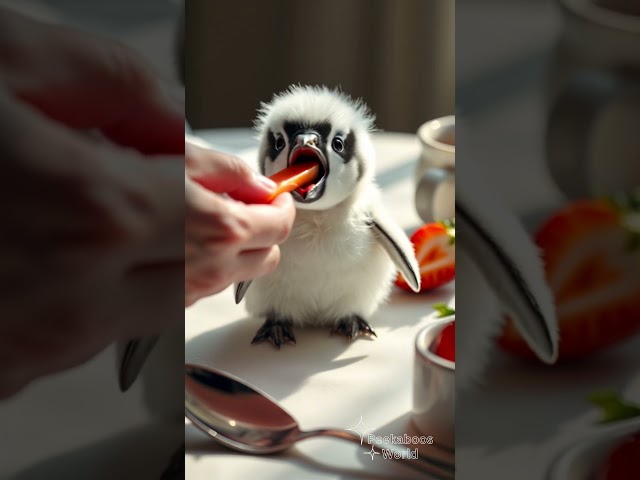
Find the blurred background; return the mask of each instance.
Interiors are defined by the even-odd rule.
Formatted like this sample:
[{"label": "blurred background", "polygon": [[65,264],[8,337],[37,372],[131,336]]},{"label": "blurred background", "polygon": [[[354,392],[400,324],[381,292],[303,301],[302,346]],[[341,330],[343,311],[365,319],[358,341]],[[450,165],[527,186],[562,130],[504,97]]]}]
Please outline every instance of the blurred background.
[{"label": "blurred background", "polygon": [[[37,480],[51,478],[80,479],[157,478],[167,465],[171,455],[184,441],[182,421],[183,393],[182,365],[184,356],[183,329],[180,324],[172,333],[164,336],[149,360],[147,372],[160,368],[163,374],[160,380],[147,373],[124,394],[118,390],[116,348],[108,348],[83,365],[40,379],[15,396],[0,402],[0,427],[3,445],[0,451],[0,479]],[[179,86],[176,51],[176,41],[181,5],[180,0],[111,0],[107,2],[80,0],[0,0],[0,7],[14,10],[49,23],[63,25],[111,38],[137,51],[178,99],[182,96]],[[179,413],[169,420],[163,408]],[[162,396],[154,392],[159,380],[163,389]]]},{"label": "blurred background", "polygon": [[[563,255],[572,262],[566,271],[574,269],[573,299],[559,299],[558,284],[551,283],[557,299],[561,359],[553,366],[522,360],[512,351],[494,344],[492,361],[476,389],[456,397],[456,478],[537,480],[544,479],[594,478],[607,453],[571,459],[569,448],[602,436],[605,429],[623,428],[624,422],[600,425],[601,413],[588,398],[596,392],[610,390],[630,403],[640,404],[640,263],[625,251],[610,247],[597,228],[588,227],[589,217],[565,213],[579,201],[594,206],[602,194],[640,185],[638,129],[640,114],[640,49],[640,17],[634,0],[456,0],[456,191],[489,191],[505,208],[515,214],[533,238],[537,230],[556,215],[556,242],[538,246],[542,254],[559,251],[564,240],[571,243]],[[483,321],[474,302],[475,286],[458,280],[456,287],[456,317]],[[601,280],[606,276],[576,270],[598,257],[607,265],[625,265],[601,291],[589,290],[590,277]],[[486,214],[494,227],[493,236],[509,238],[510,232],[496,212],[487,207]],[[601,340],[627,319],[630,328],[609,345]],[[456,361],[458,365],[477,361],[472,352],[458,351]],[[628,280],[634,294],[626,298],[615,289]],[[547,261],[545,267],[548,280],[556,278],[558,267]],[[573,236],[566,230],[581,224],[586,226],[582,235]],[[560,474],[550,474],[552,468],[562,463],[572,466]],[[575,344],[584,350],[569,360],[567,352]],[[469,272],[459,263],[456,270],[457,279],[465,278]],[[598,299],[571,311],[566,304],[580,305],[587,298]],[[574,10],[588,10],[592,13],[590,21]],[[620,16],[635,9],[635,19]]]},{"label": "blurred background", "polygon": [[185,74],[187,119],[194,129],[233,127],[250,127],[260,102],[270,100],[272,95],[295,83],[339,86],[350,95],[363,98],[377,116],[377,126],[383,130],[415,133],[420,124],[430,119],[454,113],[454,74],[455,6],[454,0],[326,0],[318,3],[293,0],[267,0],[258,2],[250,0],[187,0],[186,5]]},{"label": "blurred background", "polygon": [[177,41],[181,0],[137,0],[133,2],[126,0],[111,0],[107,2],[79,0],[0,0],[0,7],[6,7],[50,23],[65,25],[104,36],[114,38],[139,52],[152,67],[157,75],[174,90],[178,82],[177,53]]}]

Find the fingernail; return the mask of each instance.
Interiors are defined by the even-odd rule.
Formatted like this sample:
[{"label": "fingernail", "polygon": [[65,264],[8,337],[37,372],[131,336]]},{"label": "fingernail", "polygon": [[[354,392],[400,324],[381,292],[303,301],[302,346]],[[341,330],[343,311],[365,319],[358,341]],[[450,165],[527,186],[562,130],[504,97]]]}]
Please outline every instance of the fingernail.
[{"label": "fingernail", "polygon": [[254,177],[257,182],[265,186],[270,190],[272,190],[276,188],[276,184],[274,181],[267,177],[260,175],[256,174]]}]

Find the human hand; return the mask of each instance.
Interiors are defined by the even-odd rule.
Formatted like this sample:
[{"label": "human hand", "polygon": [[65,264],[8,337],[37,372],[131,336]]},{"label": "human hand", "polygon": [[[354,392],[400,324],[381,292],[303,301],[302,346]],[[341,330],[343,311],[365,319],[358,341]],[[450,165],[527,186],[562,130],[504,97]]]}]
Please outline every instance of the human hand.
[{"label": "human hand", "polygon": [[47,116],[75,129],[98,129],[115,143],[149,154],[183,154],[184,111],[182,103],[171,101],[157,76],[135,51],[115,41],[62,26],[52,25],[0,8],[0,83],[13,95],[36,108]]},{"label": "human hand", "polygon": [[185,149],[185,158],[187,173],[185,180],[186,213],[185,236],[185,306],[190,306],[199,299],[219,292],[234,282],[252,279],[271,272],[277,267],[280,257],[279,245],[289,236],[295,216],[295,208],[290,194],[279,195],[271,204],[243,203],[264,201],[275,189],[275,184],[265,177],[258,176],[240,159],[226,154],[204,149],[187,143]]},{"label": "human hand", "polygon": [[[163,95],[161,86],[136,55],[120,45],[63,28],[41,24],[0,9],[0,165],[4,182],[0,194],[0,335],[0,398],[14,394],[35,378],[79,365],[116,340],[156,333],[182,320],[184,200],[182,196],[182,178],[184,174],[183,112]],[[94,129],[112,141],[97,141],[77,129]]]}]

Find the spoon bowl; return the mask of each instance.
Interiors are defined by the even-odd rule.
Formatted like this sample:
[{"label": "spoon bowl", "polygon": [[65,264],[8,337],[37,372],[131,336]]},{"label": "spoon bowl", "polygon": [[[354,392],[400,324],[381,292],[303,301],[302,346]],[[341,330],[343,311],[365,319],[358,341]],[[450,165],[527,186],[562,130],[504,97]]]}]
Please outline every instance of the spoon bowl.
[{"label": "spoon bowl", "polygon": [[276,401],[263,392],[246,384],[232,375],[208,368],[186,364],[185,369],[185,415],[196,426],[212,436],[225,445],[233,449],[248,453],[259,454],[273,453],[286,449],[296,441],[302,433],[293,417],[278,405]]}]

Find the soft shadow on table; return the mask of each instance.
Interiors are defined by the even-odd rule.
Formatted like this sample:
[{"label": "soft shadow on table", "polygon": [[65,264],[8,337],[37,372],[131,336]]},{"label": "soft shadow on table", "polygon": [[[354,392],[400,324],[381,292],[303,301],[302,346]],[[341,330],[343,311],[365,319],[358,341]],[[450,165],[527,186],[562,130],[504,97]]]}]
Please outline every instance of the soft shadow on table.
[{"label": "soft shadow on table", "polygon": [[242,318],[207,331],[187,341],[185,346],[186,362],[199,363],[239,375],[249,383],[260,387],[267,375],[270,383],[270,393],[280,400],[295,392],[316,374],[346,367],[367,358],[361,347],[364,341],[374,349],[377,342],[382,343],[385,334],[389,334],[389,330],[414,327],[426,316],[433,314],[432,304],[439,301],[446,301],[454,295],[455,287],[451,284],[434,291],[419,294],[407,293],[395,289],[388,304],[382,306],[370,320],[371,326],[379,336],[371,338],[361,337],[350,343],[342,336],[330,336],[330,328],[295,328],[296,345],[284,344],[279,351],[266,341],[252,346],[251,341],[264,320],[251,317]]},{"label": "soft shadow on table", "polygon": [[[461,447],[482,447],[487,454],[513,445],[528,444],[535,445],[574,427],[571,421],[596,409],[588,401],[589,394],[604,389],[623,390],[625,386],[637,373],[637,357],[633,351],[640,343],[636,341],[577,361],[549,366],[533,361],[527,361],[500,354],[492,364],[482,385],[475,392],[457,397],[456,417]],[[504,406],[496,416],[496,401]],[[473,402],[473,408],[467,408],[468,402]],[[478,415],[482,410],[491,414]],[[508,403],[503,399],[514,399]]]},{"label": "soft shadow on table", "polygon": [[[278,351],[268,342],[252,345],[251,342],[262,321],[254,318],[244,318],[206,332],[186,342],[186,358],[188,362],[201,363],[230,372],[245,372],[244,379],[250,383],[254,383],[251,377],[252,372],[258,373],[255,368],[259,363],[261,372],[268,372],[269,380],[277,382],[282,387],[279,391],[281,399],[294,392],[312,376],[318,373],[343,367],[361,361],[366,356],[357,356],[338,360],[335,358],[347,352],[350,346],[344,338],[330,337],[328,329],[295,329],[296,345],[285,344]],[[361,338],[359,341],[375,341]],[[284,381],[278,382],[278,377]]]},{"label": "soft shadow on table", "polygon": [[[329,464],[302,452],[294,446],[283,452],[269,455],[269,457],[276,458],[280,457],[285,458],[288,464],[301,467],[314,473],[321,474],[341,475],[344,480],[358,479],[367,480],[411,480],[417,478],[413,470],[408,469],[406,475],[400,476],[396,473],[390,474],[373,473],[370,466],[363,462],[363,466],[369,469],[342,468],[334,464]],[[233,451],[224,447],[191,424],[185,424],[185,452],[193,457],[195,461],[204,456],[212,455],[237,456],[239,460],[248,454]],[[342,441],[335,438],[336,443]]]},{"label": "soft shadow on table", "polygon": [[162,425],[149,425],[130,429],[108,438],[45,460],[14,475],[11,480],[46,480],[54,478],[69,480],[108,480],[134,478],[138,480],[158,480],[176,450],[182,447],[182,442],[176,443],[176,438],[181,439],[180,433],[183,428],[181,422]]}]

